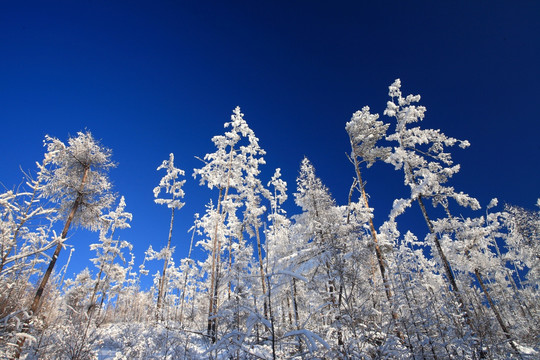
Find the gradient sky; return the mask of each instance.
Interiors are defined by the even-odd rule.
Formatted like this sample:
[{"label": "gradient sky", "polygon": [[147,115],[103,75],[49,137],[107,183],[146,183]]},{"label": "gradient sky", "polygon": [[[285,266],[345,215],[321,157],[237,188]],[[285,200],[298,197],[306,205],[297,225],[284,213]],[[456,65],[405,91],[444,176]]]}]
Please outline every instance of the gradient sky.
[{"label": "gradient sky", "polygon": [[[265,184],[278,166],[289,185],[289,214],[297,213],[292,195],[300,162],[307,155],[339,204],[345,204],[354,171],[344,154],[348,151],[348,139],[344,127],[353,112],[367,105],[382,115],[387,100],[388,86],[400,77],[404,94],[421,94],[428,113],[421,126],[441,129],[445,134],[472,142],[467,150],[455,149],[452,154],[463,170],[451,182],[458,189],[478,198],[484,207],[493,196],[504,202],[532,208],[540,196],[540,108],[540,2],[536,1],[267,1],[20,1],[0,2],[0,182],[11,189],[22,180],[21,169],[32,171],[43,156],[42,140],[46,134],[65,140],[85,128],[111,150],[118,167],[110,172],[117,194],[126,196],[127,210],[133,213],[132,228],[118,235],[133,243],[139,264],[149,243],[159,249],[167,242],[169,210],[153,203],[152,191],[164,173],[155,169],[173,151],[177,167],[186,170],[186,206],[177,214],[173,243],[177,246],[176,261],[187,253],[188,229],[196,212],[202,213],[207,202],[217,194],[193,182],[192,171],[201,164],[195,157],[214,151],[211,137],[222,133],[233,109],[238,104],[267,154],[261,177]],[[378,225],[384,220],[394,198],[405,195],[401,174],[387,165],[379,164],[364,173]],[[70,242],[76,246],[76,260],[68,272],[68,277],[88,264],[88,244],[97,240],[97,235],[73,229]]]}]

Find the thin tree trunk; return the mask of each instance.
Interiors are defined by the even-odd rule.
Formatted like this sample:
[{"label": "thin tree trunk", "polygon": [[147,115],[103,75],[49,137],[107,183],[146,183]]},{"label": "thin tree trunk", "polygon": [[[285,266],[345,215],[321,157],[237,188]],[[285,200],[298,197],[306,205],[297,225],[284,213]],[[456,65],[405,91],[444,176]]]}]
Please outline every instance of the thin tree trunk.
[{"label": "thin tree trunk", "polygon": [[[288,289],[286,297],[287,309],[288,317],[287,315],[289,327],[290,326],[292,326],[293,322],[293,311],[291,305],[292,292],[289,290]],[[285,324],[285,321],[284,322]]]},{"label": "thin tree trunk", "polygon": [[[492,300],[491,296],[486,287],[484,283],[479,269],[475,267],[474,273],[479,284],[491,308],[491,309],[495,316],[499,324],[511,346],[514,351],[521,357],[519,351],[516,346],[497,308]],[[449,219],[453,218],[449,210],[448,206],[444,206],[445,211]],[[469,260],[470,258],[470,250],[466,248],[465,254]]]},{"label": "thin tree trunk", "polygon": [[[512,274],[508,268],[506,267],[498,245],[496,240],[493,242],[498,256],[501,262],[501,266],[505,271],[508,279],[514,291],[517,300],[518,306],[524,318],[529,317],[531,321],[536,322],[530,311],[528,306],[524,302],[520,293],[518,289]],[[486,226],[487,224],[487,215],[486,217]]]},{"label": "thin tree trunk", "polygon": [[[406,302],[409,311],[417,341],[421,351],[422,358],[425,358],[425,353],[421,338],[420,337],[420,332],[416,326],[417,321],[414,314],[418,311],[414,311],[409,298],[407,287],[403,279],[399,258],[395,262],[399,279]],[[404,319],[402,321],[405,331],[407,335],[409,348],[414,359],[415,357],[414,352],[414,348],[412,344],[407,326]],[[427,332],[425,329],[425,323],[422,318],[422,324],[424,327],[425,334]],[[428,340],[430,340],[428,334],[427,336]],[[420,309],[417,307],[418,310]]]},{"label": "thin tree trunk", "polygon": [[[297,301],[297,297],[296,280],[294,277],[292,280],[292,296],[294,313],[295,321],[295,325],[297,330],[300,330],[299,317]],[[298,351],[301,355],[303,352],[301,340],[299,336],[297,336],[298,346]],[[303,359],[303,354],[302,357]]]},{"label": "thin tree trunk", "polygon": [[229,155],[229,165],[227,173],[227,181],[225,189],[225,193],[222,198],[223,187],[220,187],[216,212],[219,215],[215,225],[212,250],[212,261],[211,284],[209,295],[209,311],[207,332],[214,344],[216,341],[217,320],[215,317],[217,310],[217,300],[218,290],[216,273],[219,267],[220,257],[221,241],[218,240],[218,233],[219,225],[223,223],[225,219],[221,219],[224,214],[222,206],[221,207],[222,202],[226,201],[230,187],[230,181],[232,164],[234,149],[231,147]]},{"label": "thin tree trunk", "polygon": [[[448,348],[448,342],[445,337],[441,325],[443,322],[439,313],[437,309],[437,306],[432,306],[437,324],[437,329],[439,333],[440,338],[439,342],[440,342],[445,345],[444,346],[448,358],[452,358],[450,352]],[[426,291],[429,293],[430,297],[431,304],[436,304],[436,300],[435,295],[433,291],[429,286]]]},{"label": "thin tree trunk", "polygon": [[[188,273],[191,270],[188,268],[184,275],[183,287],[182,291],[182,295],[180,307],[180,316],[179,320],[181,324],[183,321],[183,314],[185,298],[185,294],[187,285]],[[190,246],[188,254],[188,261],[192,260],[191,259],[191,255],[194,237],[194,236],[196,229],[196,225],[193,229],[192,235],[190,243]]]},{"label": "thin tree trunk", "polygon": [[[422,324],[423,330],[426,337],[430,346],[432,354],[435,360],[439,359],[438,358],[435,352],[434,346],[433,342],[429,333],[429,328],[427,324],[426,323],[426,319],[428,319],[428,317],[418,303],[417,297],[413,296],[412,297],[415,307],[421,311],[420,316],[421,320],[420,321]],[[411,274],[409,274],[409,281],[413,282]],[[401,273],[400,276],[401,278]]]},{"label": "thin tree trunk", "polygon": [[521,359],[521,355],[513,339],[512,338],[508,329],[504,323],[502,318],[491,297],[482,279],[480,271],[477,269],[474,270],[475,275],[484,294],[500,326],[503,331],[505,336],[509,342],[512,348]]},{"label": "thin tree trunk", "polygon": [[265,296],[264,295],[266,295],[266,287],[265,274],[263,266],[262,251],[260,236],[258,227],[254,227],[256,237],[258,254],[259,266],[260,273],[261,283],[264,300],[264,305],[263,303],[264,311],[264,317],[267,318],[268,316],[268,303]]},{"label": "thin tree trunk", "polygon": [[71,260],[72,254],[74,250],[74,248],[73,247],[70,251],[70,253],[68,259],[64,268],[64,273],[63,271],[62,277],[60,281],[60,289],[62,289],[63,288],[64,280],[67,270]]},{"label": "thin tree trunk", "polygon": [[166,279],[166,273],[169,260],[170,256],[169,252],[171,243],[172,234],[174,218],[174,212],[175,208],[172,208],[171,213],[170,227],[168,236],[168,240],[166,250],[166,256],[164,260],[164,265],[161,278],[160,279],[158,294],[157,303],[157,314],[158,320],[163,320],[161,312],[162,303],[164,296],[165,298],[164,291]]},{"label": "thin tree trunk", "polygon": [[[272,343],[272,356],[273,360],[276,360],[276,349],[275,347],[276,343],[276,336],[275,331],[274,318],[272,310],[271,297],[271,285],[269,282],[268,287],[268,307],[270,318],[271,329]],[[269,281],[269,277],[268,279],[268,283]]]},{"label": "thin tree trunk", "polygon": [[[216,279],[216,265],[217,260],[216,256],[218,251],[217,247],[218,241],[217,237],[219,222],[219,220],[216,220],[215,228],[214,232],[214,236],[212,240],[212,254],[211,275],[209,293],[209,310],[207,330],[209,336],[211,337],[212,343],[216,342],[215,326],[214,309],[214,298],[216,295],[215,287]],[[223,188],[220,188],[218,198],[218,202],[216,210],[216,214],[221,218],[220,210],[222,195]]]},{"label": "thin tree trunk", "polygon": [[[96,283],[93,290],[92,295],[90,299],[90,307],[88,308],[88,312],[89,314],[91,310],[92,311],[95,306],[94,302],[96,299],[97,294],[99,287],[101,283],[101,276],[103,273],[106,263],[104,262],[100,265],[100,269],[97,276],[96,277]],[[103,304],[103,299],[105,296],[104,292],[102,295],[102,302]],[[114,234],[114,231],[111,235],[111,241]],[[105,254],[106,255],[109,253],[109,249]],[[111,261],[111,264],[113,260],[114,262],[114,257]],[[107,272],[105,276],[107,277]],[[110,267],[109,265],[109,269],[110,271]]]},{"label": "thin tree trunk", "polygon": [[452,288],[455,297],[458,302],[465,320],[470,329],[474,331],[473,328],[468,311],[461,295],[461,293],[457,284],[449,262],[445,255],[441,245],[440,240],[434,229],[432,222],[428,215],[424,204],[421,195],[418,195],[417,199],[416,199],[421,209],[424,218],[429,230],[432,235],[435,246],[444,268],[445,274]]},{"label": "thin tree trunk", "polygon": [[[384,256],[381,252],[377,236],[372,217],[370,215],[369,220],[369,225],[370,231],[374,244],[375,251],[381,276],[387,299],[390,304],[392,317],[394,320],[398,320],[398,316],[394,309],[392,297],[392,293],[386,273],[386,268]],[[358,158],[354,151],[354,146],[351,139],[351,147],[353,151],[353,162],[355,169],[357,177],[357,182],[365,205],[369,210],[369,204],[367,196],[365,190],[365,185],[362,179],[360,168],[360,164],[358,162]]]}]

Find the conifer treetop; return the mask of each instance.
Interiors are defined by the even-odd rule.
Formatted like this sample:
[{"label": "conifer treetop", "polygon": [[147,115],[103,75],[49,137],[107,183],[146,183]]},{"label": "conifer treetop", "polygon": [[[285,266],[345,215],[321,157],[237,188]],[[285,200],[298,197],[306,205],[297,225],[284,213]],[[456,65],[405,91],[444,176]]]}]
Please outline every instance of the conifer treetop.
[{"label": "conifer treetop", "polygon": [[357,111],[353,114],[351,120],[346,125],[346,130],[349,135],[351,144],[353,151],[351,157],[359,157],[362,161],[367,163],[367,167],[372,166],[374,162],[380,159],[384,160],[390,155],[390,148],[376,146],[377,142],[385,137],[389,124],[385,124],[381,121],[378,121],[379,114],[371,114],[369,106],[364,106],[361,111]]},{"label": "conifer treetop", "polygon": [[[44,144],[47,150],[42,164],[37,163],[38,169],[39,195],[60,205],[58,211],[60,217],[67,216],[75,199],[79,198],[81,202],[74,217],[74,224],[94,229],[98,228],[101,211],[111,205],[115,197],[111,192],[112,186],[108,177],[108,170],[116,166],[111,160],[112,151],[102,146],[99,142],[94,139],[91,132],[78,132],[76,137],[70,137],[67,144],[48,135],[45,137]],[[85,170],[87,174],[83,186],[81,185]]]},{"label": "conifer treetop", "polygon": [[[155,203],[160,204],[165,204],[168,208],[175,209],[179,209],[183,207],[185,203],[181,202],[178,198],[183,198],[185,194],[182,187],[185,183],[185,180],[179,181],[177,180],[179,176],[185,175],[184,170],[174,167],[174,154],[170,152],[169,160],[164,160],[157,170],[165,169],[167,172],[160,181],[159,185],[154,188],[153,191],[155,199]],[[166,194],[170,194],[171,198],[167,199],[158,197],[163,189]]]},{"label": "conifer treetop", "polygon": [[385,140],[398,142],[392,152],[385,161],[395,166],[395,170],[404,168],[404,183],[412,188],[411,199],[415,199],[420,196],[432,199],[434,204],[446,203],[449,198],[453,198],[458,204],[476,209],[480,208],[478,201],[468,195],[461,192],[457,193],[453,187],[443,185],[455,174],[460,170],[460,164],[454,164],[450,153],[445,149],[457,144],[461,148],[467,148],[470,144],[467,140],[460,140],[446,135],[438,129],[423,129],[418,126],[409,128],[408,125],[421,121],[425,118],[426,107],[414,104],[420,101],[420,95],[410,95],[403,97],[401,91],[401,82],[398,78],[389,88],[389,95],[392,99],[387,102],[387,107],[383,114],[396,119],[396,129],[394,133],[387,136]]}]

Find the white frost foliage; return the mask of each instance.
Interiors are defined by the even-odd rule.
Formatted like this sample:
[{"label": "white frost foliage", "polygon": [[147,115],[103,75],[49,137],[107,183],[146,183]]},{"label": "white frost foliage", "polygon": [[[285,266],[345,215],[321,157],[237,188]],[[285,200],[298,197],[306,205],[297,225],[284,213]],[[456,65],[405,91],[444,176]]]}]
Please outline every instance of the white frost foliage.
[{"label": "white frost foliage", "polygon": [[457,145],[462,148],[469,147],[469,142],[456,139],[445,135],[439,130],[416,127],[408,128],[410,124],[418,122],[424,119],[426,110],[424,106],[415,105],[420,99],[420,95],[410,95],[403,97],[401,91],[401,83],[398,78],[389,88],[389,94],[393,100],[388,102],[384,114],[396,119],[396,128],[395,133],[388,135],[386,139],[397,143],[391,155],[387,157],[385,161],[404,171],[404,181],[411,189],[411,198],[416,200],[419,196],[433,199],[434,206],[445,201],[449,198],[453,198],[458,204],[476,209],[481,208],[477,200],[461,192],[457,193],[452,187],[443,186],[451,177],[459,171],[460,166],[454,164],[450,153],[445,151],[447,147]]},{"label": "white frost foliage", "polygon": [[306,343],[310,352],[314,352],[318,350],[316,342],[318,342],[322,345],[327,349],[331,349],[328,343],[318,335],[310,331],[305,329],[297,330],[290,331],[283,335],[284,338],[289,337],[294,337],[299,336],[303,337],[306,341]]},{"label": "white frost foliage", "polygon": [[390,219],[382,224],[379,229],[379,240],[381,244],[392,244],[399,239],[400,235],[396,222],[392,219]]},{"label": "white frost foliage", "polygon": [[[7,272],[11,272],[23,265],[20,260],[43,252],[56,245],[56,240],[50,236],[51,226],[46,224],[54,221],[54,216],[55,210],[46,208],[42,202],[36,198],[36,193],[40,185],[36,180],[28,180],[27,185],[33,192],[8,190],[0,196],[0,272],[3,276]],[[32,221],[35,225],[42,223],[36,227],[27,227]],[[15,265],[9,269],[8,264]]]},{"label": "white frost foliage", "polygon": [[223,135],[213,136],[212,141],[217,149],[214,153],[206,154],[203,160],[205,164],[201,169],[194,169],[193,178],[200,176],[200,185],[206,185],[211,189],[216,188],[220,189],[241,187],[244,182],[244,172],[249,172],[252,178],[256,177],[259,174],[258,165],[266,163],[262,157],[267,153],[259,146],[257,137],[244,119],[244,115],[241,111],[239,107],[236,107],[231,116],[231,121],[224,124],[224,128],[231,128]]},{"label": "white frost foliage", "polygon": [[378,121],[379,115],[370,113],[370,108],[366,105],[362,110],[354,113],[350,121],[346,125],[346,130],[349,135],[352,151],[352,158],[360,158],[367,163],[368,168],[378,159],[385,160],[390,153],[390,148],[386,147],[380,147],[376,146],[377,142],[385,137],[389,124],[385,124],[381,121]]},{"label": "white frost foliage", "polygon": [[274,195],[271,201],[273,209],[277,209],[279,205],[281,205],[287,200],[288,196],[286,192],[287,190],[287,183],[281,179],[281,169],[277,168],[272,178],[268,183],[267,186],[274,186]]},{"label": "white frost foliage", "polygon": [[487,208],[488,210],[497,206],[498,204],[498,200],[497,198],[493,198],[487,206]]},{"label": "white frost foliage", "polygon": [[270,213],[267,218],[271,222],[267,228],[266,235],[267,257],[273,265],[277,262],[280,262],[285,256],[290,254],[290,243],[289,239],[290,231],[290,221],[285,210],[282,206],[287,199],[287,183],[281,179],[281,170],[277,168],[271,180],[267,185],[268,187],[272,186],[270,201]]},{"label": "white frost foliage", "polygon": [[298,273],[286,270],[280,270],[274,274],[277,275],[285,275],[292,278],[308,283],[309,281],[307,278]]},{"label": "white frost foliage", "polygon": [[[329,193],[328,189],[316,175],[315,170],[309,159],[305,158],[302,161],[300,169],[300,173],[297,179],[297,191],[295,194],[295,203],[305,211],[312,211],[317,212],[334,205],[334,202]],[[316,209],[317,204],[322,207],[320,209]]]},{"label": "white frost foliage", "polygon": [[521,345],[520,344],[516,344],[516,346],[518,349],[520,353],[528,355],[538,355],[538,351],[537,351],[530,347]]},{"label": "white frost foliage", "polygon": [[99,219],[103,209],[109,207],[114,200],[111,190],[112,186],[108,178],[108,170],[116,165],[111,160],[111,151],[98,143],[92,136],[90,132],[79,132],[76,137],[69,138],[67,145],[57,139],[46,135],[44,145],[47,149],[43,163],[38,165],[39,169],[38,180],[40,184],[39,191],[40,196],[49,199],[53,202],[59,204],[59,216],[67,216],[73,206],[74,202],[78,199],[79,205],[73,221],[75,224],[94,229],[99,225]]},{"label": "white frost foliage", "polygon": [[390,214],[389,217],[391,220],[394,220],[400,215],[409,207],[411,207],[412,200],[410,199],[398,199],[394,200],[392,209]]},{"label": "white frost foliage", "polygon": [[155,251],[152,246],[153,245],[149,245],[149,247],[145,252],[145,261],[148,260],[148,261],[156,259],[158,259],[160,253]]},{"label": "white frost foliage", "polygon": [[[182,188],[186,180],[178,181],[178,177],[186,175],[184,171],[175,167],[174,164],[174,155],[172,152],[169,156],[169,160],[164,160],[162,164],[156,170],[166,169],[167,173],[160,181],[159,185],[155,187],[153,191],[155,199],[154,201],[158,204],[166,204],[168,208],[175,209],[179,209],[183,207],[185,203],[181,202],[178,198],[183,198],[185,194]],[[159,198],[158,196],[162,190],[171,195],[170,199]]]},{"label": "white frost foliage", "polygon": [[111,211],[107,214],[102,216],[102,220],[106,223],[111,227],[111,231],[113,234],[116,229],[122,229],[131,228],[129,223],[133,217],[131,213],[125,211],[126,204],[124,196],[121,196],[119,203],[117,207],[114,211]]}]

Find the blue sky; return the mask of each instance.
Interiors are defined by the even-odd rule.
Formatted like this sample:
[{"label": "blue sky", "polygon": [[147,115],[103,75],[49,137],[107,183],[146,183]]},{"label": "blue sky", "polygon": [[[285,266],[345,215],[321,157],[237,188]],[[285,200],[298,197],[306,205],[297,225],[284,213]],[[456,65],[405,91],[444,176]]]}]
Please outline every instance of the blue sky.
[{"label": "blue sky", "polygon": [[[188,1],[4,1],[0,6],[0,182],[10,189],[23,179],[19,169],[34,170],[44,151],[42,143],[45,133],[63,140],[87,128],[111,150],[118,167],[110,172],[117,194],[126,196],[127,210],[133,213],[132,229],[123,231],[123,239],[133,242],[139,262],[149,243],[158,249],[166,243],[170,213],[165,207],[154,204],[152,190],[163,174],[154,169],[174,151],[176,165],[186,171],[186,205],[177,215],[173,237],[178,259],[187,253],[188,230],[195,212],[203,213],[205,204],[217,195],[192,180],[192,170],[201,164],[196,158],[214,150],[210,137],[220,134],[234,107],[239,105],[268,155],[261,176],[265,184],[278,166],[289,185],[289,213],[296,213],[292,196],[300,162],[306,155],[339,203],[345,203],[354,171],[345,156],[349,145],[344,127],[353,112],[365,105],[383,115],[390,83],[401,77],[403,93],[421,94],[428,111],[422,126],[440,129],[448,135],[471,141],[469,150],[454,149],[454,158],[463,167],[452,183],[458,189],[477,197],[484,206],[494,196],[505,202],[532,208],[540,194],[540,131],[538,106],[540,97],[540,3],[536,1],[405,1],[331,1],[236,1],[226,2]],[[379,226],[394,199],[405,194],[401,174],[383,163],[364,173]],[[78,230],[71,235],[78,259],[68,275],[86,265],[88,243],[97,240],[97,235]]]}]

